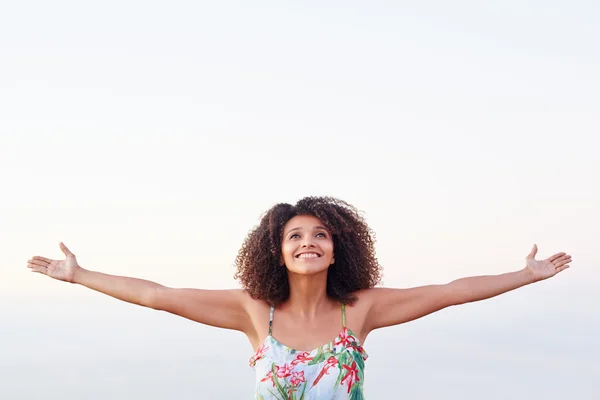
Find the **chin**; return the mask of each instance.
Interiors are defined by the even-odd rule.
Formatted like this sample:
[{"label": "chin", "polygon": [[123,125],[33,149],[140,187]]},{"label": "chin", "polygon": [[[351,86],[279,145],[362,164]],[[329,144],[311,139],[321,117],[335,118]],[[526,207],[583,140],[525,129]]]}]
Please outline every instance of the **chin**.
[{"label": "chin", "polygon": [[288,267],[288,272],[301,275],[314,275],[328,270],[328,266],[293,266],[292,268]]}]

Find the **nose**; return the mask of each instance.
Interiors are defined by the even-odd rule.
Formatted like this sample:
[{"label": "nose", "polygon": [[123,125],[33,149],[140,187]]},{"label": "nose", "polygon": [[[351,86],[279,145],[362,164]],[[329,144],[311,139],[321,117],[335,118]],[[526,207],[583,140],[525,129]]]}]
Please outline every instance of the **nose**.
[{"label": "nose", "polygon": [[308,247],[314,247],[313,239],[311,235],[307,235],[303,238],[302,245],[303,248]]}]

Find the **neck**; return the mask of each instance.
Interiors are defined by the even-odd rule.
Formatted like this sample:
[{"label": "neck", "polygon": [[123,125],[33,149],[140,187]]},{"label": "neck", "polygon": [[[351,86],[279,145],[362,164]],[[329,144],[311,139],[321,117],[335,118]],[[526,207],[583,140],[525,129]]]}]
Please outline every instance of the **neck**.
[{"label": "neck", "polygon": [[302,275],[289,273],[288,276],[290,291],[290,295],[285,305],[296,315],[301,318],[311,319],[318,315],[323,308],[330,306],[332,302],[327,295],[326,289],[327,281],[327,270],[315,275]]}]

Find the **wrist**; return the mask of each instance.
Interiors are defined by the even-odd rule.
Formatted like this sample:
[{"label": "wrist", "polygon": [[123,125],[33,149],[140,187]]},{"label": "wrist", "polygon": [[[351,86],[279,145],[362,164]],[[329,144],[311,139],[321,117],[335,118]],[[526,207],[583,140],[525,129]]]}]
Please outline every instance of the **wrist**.
[{"label": "wrist", "polygon": [[524,278],[526,282],[526,284],[534,283],[535,282],[538,280],[535,275],[532,269],[527,266],[520,271]]},{"label": "wrist", "polygon": [[78,266],[73,270],[73,274],[71,280],[68,282],[75,284],[81,284],[81,281],[82,275],[85,271],[82,267]]}]

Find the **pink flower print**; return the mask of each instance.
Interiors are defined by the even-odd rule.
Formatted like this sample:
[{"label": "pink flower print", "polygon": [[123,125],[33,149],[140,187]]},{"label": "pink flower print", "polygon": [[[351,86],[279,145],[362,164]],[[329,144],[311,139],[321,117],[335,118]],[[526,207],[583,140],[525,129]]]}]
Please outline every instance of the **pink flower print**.
[{"label": "pink flower print", "polygon": [[263,357],[265,353],[265,352],[270,348],[263,343],[262,343],[257,350],[254,355],[250,358],[249,363],[251,367],[255,366],[256,362]]},{"label": "pink flower print", "polygon": [[348,386],[347,392],[350,393],[351,388],[355,382],[360,381],[356,364],[355,360],[350,368],[348,365],[343,365],[343,369],[344,368],[348,371],[346,375],[342,378],[341,382],[343,385],[345,381],[348,380],[347,384]]},{"label": "pink flower print", "polygon": [[275,385],[273,377],[273,372],[271,371],[269,371],[265,377],[261,379],[261,382],[264,382],[270,380],[272,384],[272,386],[276,386]]},{"label": "pink flower print", "polygon": [[264,354],[269,348],[268,346],[265,346],[265,343],[262,343],[257,350],[255,355],[257,358],[261,358]]},{"label": "pink flower print", "polygon": [[304,352],[302,353],[297,355],[296,359],[293,360],[291,364],[294,366],[300,363],[305,363],[313,359],[313,357],[309,357],[310,353],[308,352]]},{"label": "pink flower print", "polygon": [[356,340],[353,336],[348,333],[348,328],[344,327],[339,336],[339,338],[335,341],[335,345],[342,344],[343,346],[347,346],[349,345]]},{"label": "pink flower print", "polygon": [[305,382],[304,371],[299,371],[301,372],[295,371],[293,373],[292,371],[290,382],[293,386],[298,386],[300,383]]},{"label": "pink flower print", "polygon": [[335,356],[330,356],[332,357],[328,358],[323,368],[318,375],[314,381],[311,387],[314,387],[320,380],[323,376],[327,374],[329,369],[338,365],[338,361]]},{"label": "pink flower print", "polygon": [[[286,364],[282,367],[278,366],[274,366],[275,371],[277,378],[286,378],[290,376],[292,371],[293,367],[292,368],[287,364]],[[275,384],[273,376],[273,370],[270,370],[266,375],[265,377],[261,379],[261,382],[269,381],[269,379],[274,387]]]},{"label": "pink flower print", "polygon": [[330,369],[328,368],[334,367],[338,365],[338,361],[336,357],[332,356],[331,357],[327,359],[326,363],[325,368]]},{"label": "pink flower print", "polygon": [[293,368],[293,366],[291,367],[287,364],[283,364],[285,365],[281,367],[277,366],[275,368],[277,377],[280,378],[286,378],[290,376]]}]

